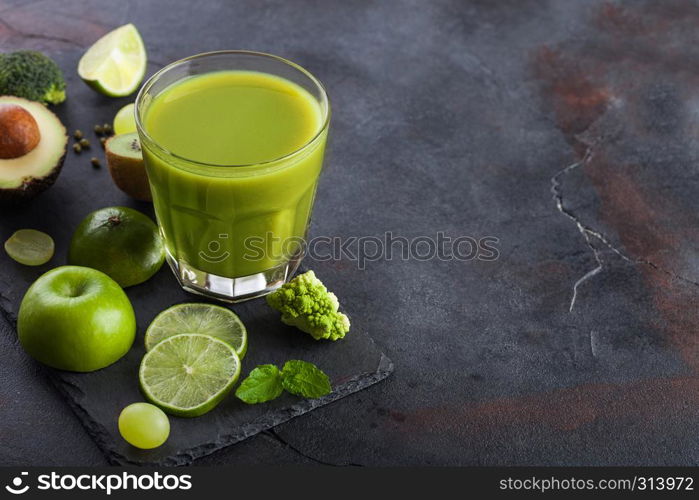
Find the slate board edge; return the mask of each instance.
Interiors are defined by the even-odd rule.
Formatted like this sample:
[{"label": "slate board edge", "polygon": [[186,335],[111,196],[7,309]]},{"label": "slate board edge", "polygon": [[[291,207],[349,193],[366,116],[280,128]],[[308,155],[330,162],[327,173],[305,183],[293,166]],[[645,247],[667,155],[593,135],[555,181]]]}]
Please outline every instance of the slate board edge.
[{"label": "slate board edge", "polygon": [[72,392],[71,387],[82,393],[82,390],[65,379],[60,377],[47,377],[63,396],[86,430],[111,464],[116,465],[141,465],[176,466],[190,465],[193,461],[279,425],[316,408],[326,405],[369,387],[387,378],[394,371],[394,364],[382,351],[376,372],[358,375],[338,387],[328,396],[313,400],[305,399],[294,405],[281,411],[282,416],[276,414],[274,419],[263,419],[258,422],[252,422],[244,428],[243,432],[223,436],[217,441],[204,444],[154,462],[141,462],[131,460],[121,454],[109,449],[109,444],[112,434],[92,417],[80,404]]}]

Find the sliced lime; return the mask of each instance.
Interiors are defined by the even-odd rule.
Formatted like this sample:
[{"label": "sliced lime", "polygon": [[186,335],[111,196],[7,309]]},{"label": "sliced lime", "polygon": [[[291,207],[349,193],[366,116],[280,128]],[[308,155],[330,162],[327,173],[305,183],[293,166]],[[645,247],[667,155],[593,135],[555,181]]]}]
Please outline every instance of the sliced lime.
[{"label": "sliced lime", "polygon": [[127,24],[107,33],[90,47],[80,60],[78,67],[78,74],[86,83],[102,94],[114,97],[129,95],[137,89],[144,77],[147,63],[147,57],[145,47],[138,31],[133,24]]},{"label": "sliced lime", "polygon": [[130,103],[120,109],[115,116],[113,123],[113,129],[115,134],[118,135],[132,133],[137,131],[134,113],[135,106],[134,103]]},{"label": "sliced lime", "polygon": [[160,313],[149,326],[145,335],[145,345],[147,350],[151,350],[157,343],[171,336],[184,333],[194,333],[208,335],[219,339],[231,345],[236,351],[240,359],[244,357],[247,350],[247,334],[245,326],[237,315],[225,307],[203,303],[187,303],[173,306]]},{"label": "sliced lime", "polygon": [[195,334],[180,334],[165,339],[148,351],[142,360],[139,371],[139,378],[141,389],[148,400],[170,414],[185,417],[194,417],[206,413],[212,409],[226,396],[238,379],[240,372],[240,361],[235,351],[229,344],[207,335]]},{"label": "sliced lime", "polygon": [[47,234],[43,232],[31,229],[22,229],[17,231],[5,242],[4,246],[7,253],[12,259],[22,264],[30,266],[38,266],[46,263],[53,257],[55,246],[53,239]]}]

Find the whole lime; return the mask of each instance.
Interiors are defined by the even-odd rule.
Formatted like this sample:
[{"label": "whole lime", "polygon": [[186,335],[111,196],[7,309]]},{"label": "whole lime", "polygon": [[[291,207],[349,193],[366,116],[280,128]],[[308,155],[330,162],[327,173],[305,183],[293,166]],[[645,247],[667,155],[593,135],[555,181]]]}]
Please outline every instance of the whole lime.
[{"label": "whole lime", "polygon": [[17,326],[20,344],[37,361],[58,369],[81,372],[88,372],[103,368],[117,361],[127,352],[133,343],[136,331],[136,323],[134,311],[128,298],[120,286],[106,274],[90,268],[74,266],[62,266],[47,272],[29,287],[20,305]]},{"label": "whole lime", "polygon": [[149,217],[136,210],[125,207],[107,207],[91,213],[78,226],[72,238],[68,258],[69,264],[89,267],[102,271],[108,275],[123,287],[139,284],[151,278],[162,266],[165,256],[164,246],[156,225]]}]

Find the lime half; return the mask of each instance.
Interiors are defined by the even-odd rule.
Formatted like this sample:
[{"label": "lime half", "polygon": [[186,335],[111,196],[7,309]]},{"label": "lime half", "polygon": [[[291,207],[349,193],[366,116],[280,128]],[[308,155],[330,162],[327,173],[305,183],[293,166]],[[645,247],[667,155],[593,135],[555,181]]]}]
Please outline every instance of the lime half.
[{"label": "lime half", "polygon": [[137,131],[135,119],[135,103],[130,103],[121,108],[117,113],[113,121],[113,130],[116,135],[129,134]]},{"label": "lime half", "polygon": [[22,264],[30,266],[38,266],[46,263],[53,257],[55,246],[53,239],[47,234],[43,232],[31,229],[21,229],[16,232],[5,242],[4,246],[7,253],[12,259]]},{"label": "lime half", "polygon": [[139,371],[139,378],[141,389],[148,400],[168,413],[176,416],[189,417],[201,416],[211,410],[226,396],[238,379],[241,367],[240,361],[235,351],[229,344],[207,335],[195,334],[181,334],[167,338],[148,351],[142,360]]},{"label": "lime half", "polygon": [[150,350],[161,341],[174,335],[185,333],[193,333],[209,335],[227,343],[235,349],[240,359],[244,357],[247,350],[247,334],[245,326],[237,315],[225,307],[203,303],[187,303],[173,306],[160,313],[149,326],[145,335],[145,342],[146,350]]},{"label": "lime half", "polygon": [[102,94],[113,97],[126,96],[133,93],[139,86],[145,74],[147,62],[147,57],[145,47],[138,31],[133,24],[127,24],[107,33],[90,47],[80,60],[78,67],[78,74],[86,83]]}]

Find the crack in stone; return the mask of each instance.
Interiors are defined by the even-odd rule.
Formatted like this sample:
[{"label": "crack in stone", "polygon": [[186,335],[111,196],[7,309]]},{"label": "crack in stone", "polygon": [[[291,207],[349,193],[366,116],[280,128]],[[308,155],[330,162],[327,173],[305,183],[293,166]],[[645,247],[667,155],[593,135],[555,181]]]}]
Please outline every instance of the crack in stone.
[{"label": "crack in stone", "polygon": [[591,329],[589,337],[590,343],[590,349],[592,357],[595,358],[597,357],[597,350],[598,352],[597,345],[598,345],[597,338],[597,332]]},{"label": "crack in stone", "polygon": [[558,211],[574,222],[579,231],[585,239],[586,245],[592,252],[597,264],[594,268],[587,272],[573,284],[572,295],[569,305],[569,312],[573,311],[577,299],[578,289],[585,282],[601,272],[604,266],[599,250],[592,244],[592,238],[596,239],[624,261],[633,264],[641,264],[646,265],[672,278],[699,287],[699,282],[690,279],[667,270],[647,259],[633,259],[614,246],[605,235],[585,224],[570,210],[565,208],[563,198],[560,179],[572,171],[584,166],[593,158],[592,146],[588,146],[582,159],[563,168],[550,179],[551,185],[551,191]]},{"label": "crack in stone", "polygon": [[350,462],[346,463],[336,463],[328,462],[318,459],[307,454],[284,439],[278,434],[274,428],[272,428],[262,432],[262,434],[269,436],[282,445],[299,455],[317,464],[322,465],[336,467],[362,467],[364,465]]},{"label": "crack in stone", "polygon": [[581,160],[569,165],[554,175],[551,179],[551,192],[556,203],[557,210],[575,223],[578,230],[584,238],[587,246],[592,252],[597,263],[596,267],[586,273],[573,284],[572,295],[569,305],[569,312],[572,312],[577,299],[578,289],[584,282],[601,272],[603,268],[603,264],[598,251],[591,242],[591,236],[598,237],[598,234],[594,232],[583,224],[573,213],[565,208],[562,195],[560,178],[572,171],[586,164],[592,157],[592,149],[588,148]]}]

